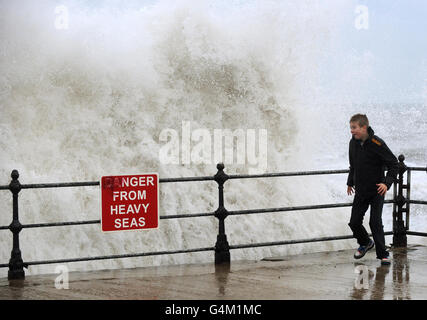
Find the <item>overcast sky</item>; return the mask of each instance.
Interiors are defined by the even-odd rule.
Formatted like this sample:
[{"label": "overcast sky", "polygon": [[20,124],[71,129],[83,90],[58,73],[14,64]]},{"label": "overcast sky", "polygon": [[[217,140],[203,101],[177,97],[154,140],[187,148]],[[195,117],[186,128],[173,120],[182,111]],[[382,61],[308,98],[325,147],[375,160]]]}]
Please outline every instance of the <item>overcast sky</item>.
[{"label": "overcast sky", "polygon": [[356,28],[354,21],[359,15],[355,12],[349,12],[348,24],[342,24],[337,37],[333,39],[336,52],[326,57],[322,70],[322,76],[331,87],[348,94],[352,100],[394,102],[427,102],[427,0],[366,0],[364,1],[355,1],[355,5],[364,5],[368,10],[368,28]]}]

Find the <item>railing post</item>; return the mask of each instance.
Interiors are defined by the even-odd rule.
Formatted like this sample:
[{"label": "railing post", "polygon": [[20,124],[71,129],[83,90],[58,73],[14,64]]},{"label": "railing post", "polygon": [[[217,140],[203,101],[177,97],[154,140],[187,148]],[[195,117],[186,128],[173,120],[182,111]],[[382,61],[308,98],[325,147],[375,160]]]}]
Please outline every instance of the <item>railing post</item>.
[{"label": "railing post", "polygon": [[214,179],[218,184],[219,196],[219,207],[215,212],[215,216],[219,221],[219,232],[217,236],[217,241],[215,247],[215,264],[228,263],[230,262],[230,257],[229,246],[225,232],[225,226],[224,221],[228,214],[228,212],[224,206],[224,200],[223,187],[224,183],[228,180],[229,176],[223,172],[224,164],[220,163],[217,166],[218,172],[215,174]]},{"label": "railing post", "polygon": [[409,169],[407,169],[407,180],[406,185],[407,193],[406,214],[405,226],[405,230],[407,231],[409,230],[410,214],[410,199],[411,181],[411,170]]},{"label": "railing post", "polygon": [[9,262],[8,280],[19,279],[25,279],[24,265],[21,254],[19,243],[19,233],[22,229],[22,225],[19,221],[18,214],[18,195],[21,189],[21,185],[18,179],[19,178],[19,174],[17,170],[13,170],[11,174],[12,180],[9,185],[9,188],[12,193],[13,197],[13,218],[12,222],[9,226],[9,230],[13,233],[13,247],[11,253],[11,257]]},{"label": "railing post", "polygon": [[407,241],[406,230],[403,219],[403,212],[407,210],[402,207],[407,203],[407,199],[403,195],[403,189],[408,187],[403,185],[403,175],[407,169],[406,165],[404,163],[405,158],[404,155],[399,155],[398,159],[399,161],[399,168],[398,179],[397,183],[398,193],[394,200],[397,206],[395,206],[395,211],[393,215],[393,247],[407,247]]}]

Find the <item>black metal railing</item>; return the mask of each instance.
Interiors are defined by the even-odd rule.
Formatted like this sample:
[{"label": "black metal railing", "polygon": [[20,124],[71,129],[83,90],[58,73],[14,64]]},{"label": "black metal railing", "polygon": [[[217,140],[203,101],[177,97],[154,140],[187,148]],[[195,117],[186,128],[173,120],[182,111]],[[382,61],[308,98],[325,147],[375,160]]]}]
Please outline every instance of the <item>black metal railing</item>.
[{"label": "black metal railing", "polygon": [[[23,189],[58,188],[68,187],[99,186],[100,181],[88,182],[29,184],[20,184],[18,170],[13,170],[11,175],[12,179],[9,185],[0,186],[0,190],[10,190],[13,198],[13,210],[12,221],[9,226],[0,226],[0,230],[11,230],[13,237],[13,246],[9,263],[0,264],[0,268],[8,268],[8,279],[25,279],[24,268],[33,265],[88,261],[160,255],[211,251],[215,251],[215,264],[230,263],[230,250],[257,247],[283,245],[336,240],[351,239],[354,235],[333,236],[259,243],[229,245],[225,229],[225,220],[227,216],[309,210],[344,207],[350,207],[353,203],[342,203],[268,208],[228,211],[224,205],[224,184],[227,180],[234,179],[282,177],[319,175],[348,173],[350,170],[333,170],[272,173],[248,175],[227,175],[224,171],[224,165],[220,163],[217,167],[217,173],[213,176],[174,178],[165,178],[159,179],[159,183],[164,183],[206,181],[215,181],[218,185],[218,209],[213,212],[160,216],[160,219],[173,219],[203,217],[213,216],[218,219],[219,229],[215,246],[167,251],[148,252],[64,259],[32,261],[23,261],[19,243],[19,234],[22,229],[31,228],[66,226],[76,225],[99,224],[101,220],[95,220],[30,224],[22,225],[19,220],[18,211],[18,194]],[[407,245],[407,235],[427,236],[427,233],[413,231],[409,231],[409,224],[410,204],[426,205],[427,201],[410,199],[411,171],[427,171],[427,167],[407,167],[404,163],[404,155],[399,155],[399,172],[397,181],[394,185],[393,192],[393,200],[385,200],[384,204],[393,204],[393,231],[387,231],[384,235],[393,235],[393,246],[400,247]],[[403,178],[405,171],[407,175],[406,185]],[[406,213],[406,220],[403,219],[403,213]],[[405,197],[402,190],[406,190],[406,197]]]}]

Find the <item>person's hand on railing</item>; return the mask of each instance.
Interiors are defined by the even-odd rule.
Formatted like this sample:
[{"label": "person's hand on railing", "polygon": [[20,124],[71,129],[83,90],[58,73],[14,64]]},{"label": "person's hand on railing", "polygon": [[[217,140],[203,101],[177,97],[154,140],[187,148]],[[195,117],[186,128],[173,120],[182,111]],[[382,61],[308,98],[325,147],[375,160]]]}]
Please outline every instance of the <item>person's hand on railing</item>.
[{"label": "person's hand on railing", "polygon": [[352,186],[348,186],[347,189],[347,193],[348,195],[352,195],[354,192],[354,188]]},{"label": "person's hand on railing", "polygon": [[376,184],[377,188],[378,186],[377,190],[379,194],[385,196],[386,192],[387,192],[387,188],[386,184],[382,183]]}]

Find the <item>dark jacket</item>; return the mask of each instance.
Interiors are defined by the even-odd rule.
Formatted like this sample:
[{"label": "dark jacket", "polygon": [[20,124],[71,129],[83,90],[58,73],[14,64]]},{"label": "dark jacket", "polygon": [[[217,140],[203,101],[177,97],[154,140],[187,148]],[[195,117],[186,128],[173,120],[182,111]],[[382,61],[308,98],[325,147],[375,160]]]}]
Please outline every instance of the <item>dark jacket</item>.
[{"label": "dark jacket", "polygon": [[[349,144],[349,154],[350,170],[347,181],[347,186],[354,186],[357,194],[364,196],[373,195],[377,193],[377,188],[376,184],[381,183],[385,183],[388,190],[397,178],[398,170],[398,161],[394,155],[387,146],[384,141],[375,135],[372,128],[368,127],[369,138],[362,145],[361,140],[357,140],[353,137]],[[387,170],[387,176],[383,175],[385,170]]]}]

